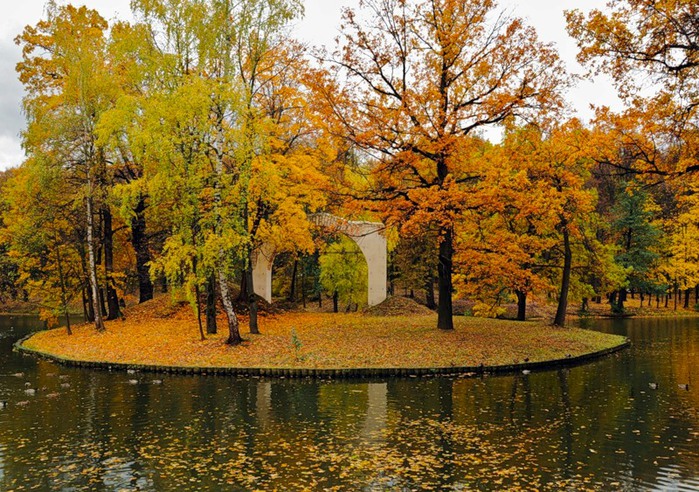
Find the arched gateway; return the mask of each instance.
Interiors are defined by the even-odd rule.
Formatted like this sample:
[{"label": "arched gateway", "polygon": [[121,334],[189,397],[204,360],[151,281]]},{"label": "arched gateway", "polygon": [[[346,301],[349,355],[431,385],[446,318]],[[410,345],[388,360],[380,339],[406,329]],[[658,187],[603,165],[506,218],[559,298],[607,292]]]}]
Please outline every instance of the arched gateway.
[{"label": "arched gateway", "polygon": [[[356,243],[365,257],[368,268],[368,305],[372,306],[381,303],[387,296],[387,242],[382,230],[386,229],[382,223],[359,221],[351,221],[329,214],[324,213],[314,215],[310,218],[314,223],[331,231],[344,234]],[[265,244],[255,252],[252,259],[253,263],[253,282],[255,293],[267,301],[272,303],[272,265],[276,253],[269,245]]]}]

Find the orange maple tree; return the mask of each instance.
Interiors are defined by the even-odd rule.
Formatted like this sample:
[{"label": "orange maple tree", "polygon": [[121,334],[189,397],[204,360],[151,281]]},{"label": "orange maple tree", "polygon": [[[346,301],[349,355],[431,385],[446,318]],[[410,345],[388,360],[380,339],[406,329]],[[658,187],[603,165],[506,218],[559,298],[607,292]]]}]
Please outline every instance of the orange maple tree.
[{"label": "orange maple tree", "polygon": [[[595,9],[586,14],[578,9],[566,12],[569,33],[577,40],[580,51],[578,57],[580,62],[588,65],[593,73],[605,73],[612,77],[629,109],[615,119],[616,133],[624,127],[637,130],[635,143],[626,138],[625,152],[634,151],[634,171],[659,176],[679,175],[699,170],[696,134],[699,126],[699,6],[695,0],[623,0],[610,3],[605,11]],[[608,118],[610,111],[604,110]]]},{"label": "orange maple tree", "polygon": [[538,40],[535,31],[520,20],[498,12],[493,0],[363,0],[357,8],[344,10],[342,34],[337,51],[327,59],[335,74],[317,85],[318,93],[326,103],[326,121],[333,132],[346,138],[368,165],[371,176],[364,194],[353,194],[388,223],[398,225],[405,235],[417,234],[426,224],[438,231],[438,283],[439,289],[438,328],[453,330],[451,294],[455,231],[460,216],[470,203],[469,183],[477,181],[479,174],[477,156],[481,142],[477,137],[478,131],[512,117],[560,105],[559,92],[568,81],[554,48]]}]

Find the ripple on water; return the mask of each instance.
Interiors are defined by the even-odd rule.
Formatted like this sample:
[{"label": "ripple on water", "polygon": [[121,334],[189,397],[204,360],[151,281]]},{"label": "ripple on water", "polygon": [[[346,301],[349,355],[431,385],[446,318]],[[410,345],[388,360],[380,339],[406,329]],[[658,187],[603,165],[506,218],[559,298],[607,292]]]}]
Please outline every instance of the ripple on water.
[{"label": "ripple on water", "polygon": [[[678,384],[689,379],[699,360],[699,332],[694,324],[646,325],[641,322],[607,326],[640,342],[623,354],[572,369],[501,377],[409,379],[327,382],[179,376],[166,376],[163,384],[151,384],[153,377],[147,375],[73,370],[0,351],[0,364],[9,374],[23,372],[22,379],[0,374],[0,397],[14,400],[0,415],[0,489],[10,489],[186,491],[301,489],[434,490],[504,490],[517,488],[551,490],[699,490],[698,399],[694,389],[680,391]],[[41,390],[31,399],[23,395],[25,380]],[[28,401],[22,407],[15,404],[21,396]]]}]

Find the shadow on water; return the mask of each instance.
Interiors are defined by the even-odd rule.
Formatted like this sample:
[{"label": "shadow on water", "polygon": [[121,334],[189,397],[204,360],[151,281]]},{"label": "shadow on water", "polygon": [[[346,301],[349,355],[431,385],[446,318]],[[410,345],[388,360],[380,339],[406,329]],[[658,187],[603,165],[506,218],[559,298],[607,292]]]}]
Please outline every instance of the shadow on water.
[{"label": "shadow on water", "polygon": [[2,319],[0,397],[9,403],[0,410],[0,488],[19,490],[234,490],[269,489],[406,490],[430,486],[436,490],[495,490],[513,488],[635,490],[644,489],[699,490],[699,327],[696,320],[653,319],[649,320],[593,321],[594,328],[631,337],[633,348],[585,366],[523,375],[476,378],[412,378],[375,381],[306,381],[174,376],[73,370],[10,352],[11,343],[37,325]]}]

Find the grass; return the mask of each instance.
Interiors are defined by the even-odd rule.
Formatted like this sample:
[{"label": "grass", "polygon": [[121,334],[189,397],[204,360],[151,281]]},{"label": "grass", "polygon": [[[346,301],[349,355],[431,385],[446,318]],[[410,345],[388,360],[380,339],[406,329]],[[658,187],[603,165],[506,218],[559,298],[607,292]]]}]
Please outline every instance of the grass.
[{"label": "grass", "polygon": [[562,329],[535,322],[519,322],[463,317],[455,317],[455,329],[452,333],[436,330],[436,315],[377,317],[358,314],[306,313],[288,313],[260,318],[261,335],[244,335],[246,341],[236,348],[225,344],[226,333],[224,319],[219,318],[219,334],[208,336],[205,341],[200,341],[195,319],[187,307],[159,319],[155,310],[144,309],[127,319],[108,322],[106,333],[97,333],[91,325],[74,326],[74,335],[68,336],[63,328],[40,332],[23,343],[27,348],[63,358],[83,361],[191,367],[287,368],[417,368],[485,365],[490,366],[543,361],[581,355],[617,346],[625,341],[622,337],[585,330],[568,328]]}]

